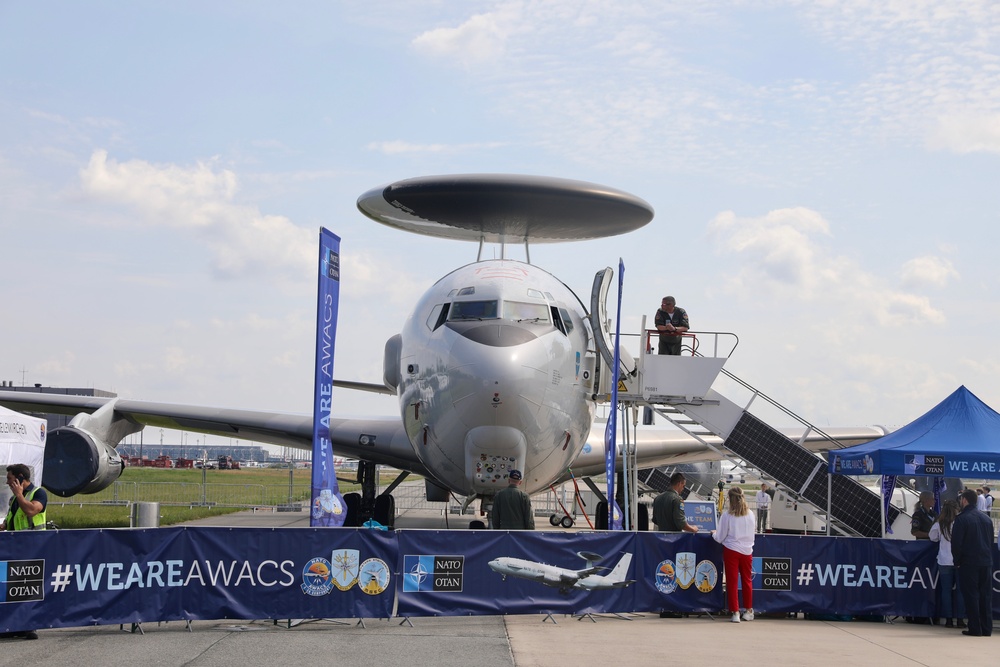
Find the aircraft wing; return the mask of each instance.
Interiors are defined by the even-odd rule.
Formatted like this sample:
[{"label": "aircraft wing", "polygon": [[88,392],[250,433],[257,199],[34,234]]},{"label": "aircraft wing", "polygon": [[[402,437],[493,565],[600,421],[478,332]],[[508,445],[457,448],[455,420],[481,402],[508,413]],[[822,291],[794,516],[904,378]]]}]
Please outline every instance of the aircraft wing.
[{"label": "aircraft wing", "polygon": [[[123,399],[118,398],[114,406],[116,415],[143,425],[209,434],[307,450],[312,449],[312,415],[219,408]],[[415,456],[398,417],[378,418],[330,418],[330,437],[334,453],[339,456],[370,461],[427,476],[427,471]],[[17,411],[74,415],[80,413],[92,414],[112,399],[105,398],[43,393],[0,391],[0,404]]]},{"label": "aircraft wing", "polygon": [[[680,430],[649,427],[639,427],[635,435],[636,459],[639,468],[666,466],[722,459],[717,450],[725,451],[722,439],[714,436],[704,437],[700,440]],[[584,450],[571,467],[575,477],[604,475],[605,465],[604,423],[595,423]],[[825,429],[826,433],[834,438],[843,446],[851,446],[872,440],[887,434],[884,429],[877,427],[839,427]],[[801,444],[812,451],[827,451],[830,447],[830,441],[816,432],[810,432]],[[777,429],[791,439],[797,441],[801,438],[804,428],[783,428]],[[617,465],[621,465],[621,458],[619,454]],[[619,448],[621,445],[621,435],[619,435]]]}]

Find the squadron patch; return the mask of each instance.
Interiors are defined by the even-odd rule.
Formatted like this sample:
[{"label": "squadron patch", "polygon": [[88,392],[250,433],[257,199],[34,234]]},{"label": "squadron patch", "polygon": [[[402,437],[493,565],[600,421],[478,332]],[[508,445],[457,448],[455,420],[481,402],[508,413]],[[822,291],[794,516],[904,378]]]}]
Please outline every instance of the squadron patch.
[{"label": "squadron patch", "polygon": [[330,562],[324,558],[318,557],[307,562],[303,569],[301,590],[306,594],[315,597],[326,595],[330,593],[333,587],[333,579]]}]

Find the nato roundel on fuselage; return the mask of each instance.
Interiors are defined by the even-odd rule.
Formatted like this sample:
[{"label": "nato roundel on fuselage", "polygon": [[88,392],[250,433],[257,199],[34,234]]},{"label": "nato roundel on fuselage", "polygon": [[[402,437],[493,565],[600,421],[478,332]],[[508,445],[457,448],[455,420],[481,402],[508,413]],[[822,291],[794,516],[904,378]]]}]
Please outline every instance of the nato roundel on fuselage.
[{"label": "nato roundel on fuselage", "polygon": [[540,243],[594,239],[627,233],[646,225],[653,217],[653,208],[644,200],[620,190],[582,181],[536,176],[497,174],[464,174],[411,178],[369,190],[358,199],[357,206],[367,216],[381,223],[404,230],[437,237],[495,243]]}]

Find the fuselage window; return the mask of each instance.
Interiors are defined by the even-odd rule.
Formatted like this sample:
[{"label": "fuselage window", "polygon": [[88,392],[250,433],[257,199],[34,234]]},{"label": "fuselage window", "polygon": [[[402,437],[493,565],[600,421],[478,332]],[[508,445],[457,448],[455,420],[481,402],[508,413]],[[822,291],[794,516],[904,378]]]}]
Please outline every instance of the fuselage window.
[{"label": "fuselage window", "polygon": [[507,301],[504,304],[504,318],[509,320],[518,321],[530,321],[549,323],[548,306],[543,303],[531,303]]},{"label": "fuselage window", "polygon": [[565,333],[568,335],[573,331],[574,327],[571,316],[568,311],[564,308],[560,308],[559,311],[561,315],[562,320],[565,327]]},{"label": "fuselage window", "polygon": [[426,321],[426,325],[432,332],[438,328],[447,320],[449,311],[449,304],[437,304],[432,310]]},{"label": "fuselage window", "polygon": [[448,320],[452,321],[494,319],[498,319],[498,301],[457,301],[451,304]]},{"label": "fuselage window", "polygon": [[556,306],[551,306],[551,314],[553,322],[556,327],[561,333],[565,334],[567,333],[560,315],[559,310]]}]

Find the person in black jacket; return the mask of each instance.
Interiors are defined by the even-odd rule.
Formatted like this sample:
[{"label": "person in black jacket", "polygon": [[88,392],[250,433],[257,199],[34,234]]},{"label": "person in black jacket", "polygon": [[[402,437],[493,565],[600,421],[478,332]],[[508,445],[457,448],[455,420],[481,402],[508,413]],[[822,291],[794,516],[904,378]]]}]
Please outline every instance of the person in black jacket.
[{"label": "person in black jacket", "polygon": [[975,490],[965,489],[959,499],[961,509],[952,526],[952,553],[958,572],[959,584],[968,616],[968,629],[962,631],[965,636],[992,636],[992,555],[994,539],[993,525],[988,516],[977,508],[977,495]]}]

